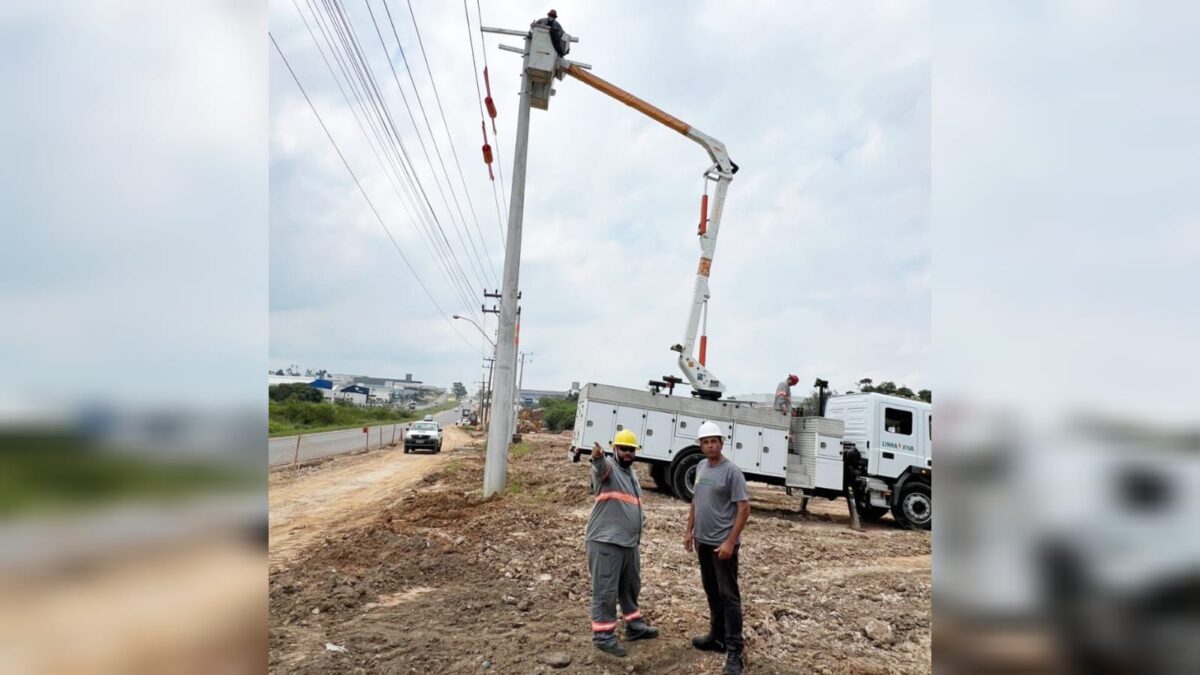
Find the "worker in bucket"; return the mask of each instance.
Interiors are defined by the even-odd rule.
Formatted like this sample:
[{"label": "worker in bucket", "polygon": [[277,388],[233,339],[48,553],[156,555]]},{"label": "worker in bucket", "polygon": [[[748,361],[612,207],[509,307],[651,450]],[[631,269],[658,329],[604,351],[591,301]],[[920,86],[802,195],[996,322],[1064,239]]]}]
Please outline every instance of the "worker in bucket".
[{"label": "worker in bucket", "polygon": [[565,56],[568,50],[566,44],[563,39],[564,30],[557,20],[558,16],[556,10],[550,9],[546,17],[536,20],[534,25],[544,25],[549,27],[551,40],[553,46],[559,56]]},{"label": "worker in bucket", "polygon": [[640,541],[643,524],[643,514],[639,479],[632,466],[638,446],[637,435],[626,429],[618,432],[612,441],[613,457],[607,457],[599,443],[594,444],[591,460],[592,468],[592,484],[595,501],[586,530],[586,545],[592,585],[591,607],[593,640],[596,647],[606,653],[623,658],[627,653],[615,636],[617,622],[616,607],[619,603],[626,641],[656,638],[659,632],[658,628],[648,624],[638,605],[640,589]]},{"label": "worker in bucket", "polygon": [[780,382],[776,390],[774,402],[774,408],[779,411],[789,416],[792,414],[791,403],[791,387],[798,383],[798,378],[795,374],[790,374],[785,381]]},{"label": "worker in bucket", "polygon": [[691,644],[697,649],[727,653],[723,675],[737,675],[743,672],[743,630],[742,609],[738,580],[738,556],[741,534],[750,515],[749,499],[745,479],[740,469],[722,454],[724,436],[719,426],[707,420],[700,427],[697,435],[704,458],[697,466],[694,492],[684,538],[685,551],[696,552],[699,562],[702,583],[710,610],[710,627],[707,635],[694,637]]}]

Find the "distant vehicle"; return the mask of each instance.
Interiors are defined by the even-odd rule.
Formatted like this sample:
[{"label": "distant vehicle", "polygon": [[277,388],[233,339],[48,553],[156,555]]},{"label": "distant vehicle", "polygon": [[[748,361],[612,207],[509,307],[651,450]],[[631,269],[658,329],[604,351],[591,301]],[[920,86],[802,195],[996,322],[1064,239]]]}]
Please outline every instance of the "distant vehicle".
[{"label": "distant vehicle", "polygon": [[428,422],[432,422],[435,420],[434,419],[433,415],[429,414],[424,416],[423,421]]},{"label": "distant vehicle", "polygon": [[419,449],[431,450],[435,453],[440,453],[442,448],[442,431],[440,425],[431,421],[415,422],[407,428],[404,437],[404,450],[406,454]]},{"label": "distant vehicle", "polygon": [[415,401],[410,401],[408,405],[408,409],[411,410],[415,410],[417,406]]}]

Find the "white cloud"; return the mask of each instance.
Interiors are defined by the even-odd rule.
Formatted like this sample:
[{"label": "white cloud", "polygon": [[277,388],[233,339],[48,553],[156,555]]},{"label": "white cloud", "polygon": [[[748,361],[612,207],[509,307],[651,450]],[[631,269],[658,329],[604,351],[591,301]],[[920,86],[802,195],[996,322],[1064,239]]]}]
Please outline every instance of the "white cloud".
[{"label": "white cloud", "polygon": [[[902,380],[914,388],[927,385],[929,322],[929,10],[925,3],[836,4],[759,3],[752,9],[721,3],[557,3],[565,30],[582,37],[570,56],[593,65],[595,72],[725,142],[741,170],[732,185],[711,279],[710,363],[734,392],[769,390],[787,372],[826,377],[843,389],[861,376]],[[525,385],[560,388],[571,380],[604,381],[632,386],[677,370],[669,346],[682,339],[698,255],[695,234],[706,154],[697,146],[570,78],[558,83],[548,112],[533,110],[522,266],[522,348],[535,354]],[[272,359],[278,363],[374,372],[410,372],[430,382],[477,379],[478,342],[474,328],[462,326],[474,349],[458,340],[405,270],[326,142],[277,57],[272,54]],[[274,2],[270,25],[369,193],[447,313],[467,310],[438,269],[379,168],[290,2]],[[461,6],[413,3],[492,264],[498,272],[503,259],[490,185],[480,159],[479,115]],[[505,183],[510,179],[520,59],[495,47],[517,39],[488,36],[490,73],[499,114],[499,149]],[[364,7],[347,7],[410,149],[417,146]],[[525,2],[483,7],[486,25],[520,28],[546,11],[542,4]],[[405,6],[388,2],[428,110],[433,103]],[[360,326],[388,340],[342,337],[341,327]],[[477,288],[448,216],[442,215],[447,234]],[[424,180],[432,181],[422,158],[414,158]],[[429,199],[445,214],[430,181]]]}]

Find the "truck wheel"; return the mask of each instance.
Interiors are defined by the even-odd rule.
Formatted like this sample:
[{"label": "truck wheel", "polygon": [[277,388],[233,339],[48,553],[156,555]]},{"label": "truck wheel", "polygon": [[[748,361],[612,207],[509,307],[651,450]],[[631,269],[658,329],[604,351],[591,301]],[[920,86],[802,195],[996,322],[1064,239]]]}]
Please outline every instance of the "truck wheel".
[{"label": "truck wheel", "polygon": [[932,513],[931,486],[925,482],[913,480],[905,484],[892,507],[893,516],[899,524],[908,529],[919,530],[927,530],[931,529]]},{"label": "truck wheel", "polygon": [[442,450],[442,443],[440,442],[436,445],[435,453],[440,453]]},{"label": "truck wheel", "polygon": [[691,502],[694,495],[694,487],[697,467],[703,459],[703,454],[696,452],[677,459],[671,473],[671,486],[675,496],[686,502]]},{"label": "truck wheel", "polygon": [[673,494],[670,479],[669,464],[661,463],[656,462],[651,465],[650,473],[658,490],[668,494]]}]

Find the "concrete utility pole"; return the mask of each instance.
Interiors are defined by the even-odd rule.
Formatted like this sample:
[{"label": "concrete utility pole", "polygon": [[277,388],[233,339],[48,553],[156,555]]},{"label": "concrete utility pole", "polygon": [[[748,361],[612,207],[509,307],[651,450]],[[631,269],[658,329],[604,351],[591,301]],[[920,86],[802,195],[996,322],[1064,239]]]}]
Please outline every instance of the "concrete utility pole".
[{"label": "concrete utility pole", "polygon": [[488,369],[487,384],[485,392],[484,404],[482,405],[481,416],[481,423],[486,428],[490,429],[489,425],[491,416],[493,401],[493,366],[496,358],[485,359],[488,363]]},{"label": "concrete utility pole", "polygon": [[519,376],[517,381],[515,401],[516,404],[513,411],[512,428],[512,434],[513,442],[519,442],[519,412],[522,406],[521,392],[523,388],[523,376],[525,368],[526,357],[530,354],[525,352],[520,352],[520,359]]},{"label": "concrete utility pole", "polygon": [[[523,70],[514,151],[508,225],[500,304],[499,329],[496,352],[494,402],[501,411],[511,410],[516,349],[515,337],[517,293],[521,249],[531,97],[528,67]],[[508,446],[511,435],[506,428],[508,415],[502,415],[497,422],[489,427],[484,478],[483,495],[487,497],[504,490],[506,484]],[[527,65],[531,39],[526,36],[525,45]]]},{"label": "concrete utility pole", "polygon": [[[514,404],[515,367],[518,347],[516,329],[519,274],[531,106],[546,110],[553,91],[551,84],[559,69],[559,57],[553,46],[548,26],[533,24],[527,32],[483,27],[481,31],[523,37],[524,49],[501,45],[501,49],[523,54],[523,63],[520,99],[515,140],[505,258],[502,283],[495,371],[495,408],[503,412],[489,429],[484,478],[483,495],[487,497],[504,490],[506,484],[508,447],[512,434],[509,424]],[[577,40],[563,32],[562,40],[564,44]]]}]

